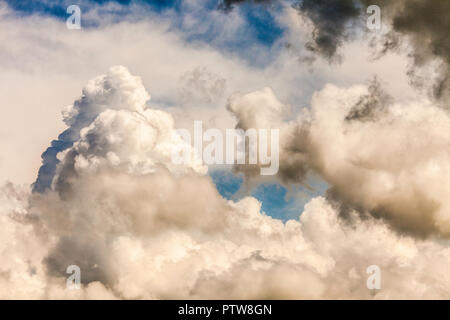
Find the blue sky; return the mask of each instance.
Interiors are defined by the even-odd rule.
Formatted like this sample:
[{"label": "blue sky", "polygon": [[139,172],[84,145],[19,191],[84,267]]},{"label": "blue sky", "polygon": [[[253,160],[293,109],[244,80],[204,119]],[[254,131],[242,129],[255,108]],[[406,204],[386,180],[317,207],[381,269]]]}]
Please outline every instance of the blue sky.
[{"label": "blue sky", "polygon": [[328,185],[319,179],[309,179],[308,183],[309,187],[301,186],[290,186],[290,191],[278,183],[262,183],[248,191],[245,190],[245,186],[243,186],[244,180],[241,174],[236,174],[232,172],[224,170],[215,170],[209,173],[217,187],[220,194],[226,198],[236,200],[241,198],[246,195],[252,196],[259,200],[262,204],[262,210],[267,214],[273,217],[286,221],[290,219],[297,219],[302,211],[305,204],[313,197],[321,195],[325,192]]}]

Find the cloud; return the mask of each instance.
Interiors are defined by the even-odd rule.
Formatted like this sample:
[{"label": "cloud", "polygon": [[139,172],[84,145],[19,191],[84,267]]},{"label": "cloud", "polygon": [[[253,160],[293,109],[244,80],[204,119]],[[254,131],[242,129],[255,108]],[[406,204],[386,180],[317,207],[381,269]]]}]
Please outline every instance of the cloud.
[{"label": "cloud", "polygon": [[[366,33],[366,37],[372,36],[361,22],[368,16],[365,11],[368,6],[377,5],[382,9],[381,18],[383,23],[391,31],[375,37],[374,43],[381,43],[380,53],[406,46],[410,52],[413,64],[416,68],[411,70],[411,73],[422,73],[419,69],[433,62],[437,63],[432,76],[433,84],[431,88],[433,96],[438,100],[447,101],[450,96],[449,76],[450,50],[450,43],[448,35],[450,24],[445,13],[450,10],[450,2],[443,0],[433,1],[419,0],[407,1],[403,0],[391,1],[380,0],[376,1],[363,0],[359,1],[335,0],[337,1],[301,1],[296,8],[310,19],[314,25],[313,38],[314,44],[307,47],[330,59],[334,57],[338,49],[346,41],[350,39],[355,27],[359,25],[359,29]],[[426,80],[422,80],[421,85],[427,87]]]},{"label": "cloud", "polygon": [[[345,60],[339,65],[332,65],[320,60],[316,61],[313,72],[298,63],[298,56],[291,50],[278,50],[283,43],[288,42],[300,47],[304,44],[301,35],[310,30],[299,24],[297,11],[287,6],[274,17],[286,32],[270,49],[260,47],[250,50],[240,46],[231,46],[224,50],[200,38],[190,39],[190,28],[171,28],[173,21],[180,21],[170,10],[160,15],[147,11],[144,19],[139,6],[121,16],[120,22],[109,14],[108,7],[99,7],[88,14],[83,11],[83,19],[88,19],[99,26],[77,30],[68,30],[64,22],[52,17],[32,14],[23,16],[3,5],[0,9],[1,27],[0,92],[3,104],[11,107],[2,109],[0,143],[2,154],[0,164],[0,181],[11,180],[18,183],[32,183],[41,164],[40,154],[48,147],[48,143],[67,128],[60,118],[61,107],[70,104],[80,95],[79,91],[87,79],[103,73],[112,65],[122,64],[141,76],[147,88],[151,88],[152,98],[149,104],[156,108],[170,110],[178,128],[190,128],[194,120],[203,120],[205,126],[220,128],[231,128],[234,124],[233,119],[224,107],[229,95],[237,91],[248,92],[269,86],[274,90],[281,101],[292,106],[294,111],[307,104],[313,92],[320,89],[327,81],[344,86],[363,82],[377,74],[393,96],[401,100],[414,98],[415,92],[409,87],[406,75],[397,70],[406,68],[407,64],[401,54],[392,52],[379,60],[367,64],[367,43],[355,42],[343,48],[343,56],[352,55],[352,59]],[[237,10],[230,16],[216,11],[202,17],[194,16],[197,11],[192,10],[195,20],[193,29],[198,30],[216,21],[222,32],[215,35],[215,41],[227,43],[229,38],[253,42],[232,26],[244,18]],[[250,65],[247,60],[253,60],[264,59],[264,64]],[[216,83],[218,88],[204,84],[209,81]],[[216,15],[225,20],[214,20]]]},{"label": "cloud", "polygon": [[[238,118],[238,125],[241,129],[280,127],[280,168],[278,176],[286,185],[293,183],[305,183],[309,173],[320,176],[331,186],[329,192],[330,198],[336,198],[340,206],[352,209],[384,219],[398,230],[423,236],[435,234],[445,237],[449,236],[450,211],[447,205],[449,190],[445,187],[450,157],[446,147],[450,142],[445,134],[450,128],[450,119],[446,111],[429,101],[424,100],[405,105],[393,102],[383,91],[376,79],[371,86],[356,86],[344,89],[329,85],[313,96],[310,109],[304,109],[296,120],[283,121],[284,109],[271,90],[252,93],[231,99],[230,109]],[[236,166],[235,169],[250,178],[257,178],[258,166]],[[260,108],[257,115],[251,110],[256,104]]]},{"label": "cloud", "polygon": [[[450,9],[450,3],[445,0],[430,1],[424,0],[414,0],[410,1],[402,0],[356,0],[303,0],[294,2],[293,6],[298,12],[302,19],[310,22],[311,26],[310,36],[311,40],[305,43],[306,49],[313,53],[313,57],[303,57],[302,60],[314,59],[315,55],[321,56],[330,61],[341,60],[347,58],[339,53],[346,42],[355,40],[359,37],[372,38],[372,45],[377,55],[384,55],[387,51],[405,49],[410,52],[412,66],[409,72],[414,83],[424,87],[438,100],[446,103],[450,97],[450,76],[449,71],[450,55],[450,41],[448,35],[450,24],[446,14]],[[381,9],[381,19],[384,31],[370,32],[366,26],[366,21],[368,17],[366,10],[370,5],[378,5]],[[259,1],[225,1],[225,7],[228,11],[232,9],[233,4],[240,4],[246,2],[257,4]],[[427,67],[432,69],[431,76],[423,71]],[[431,87],[427,82],[431,77],[432,81]]]},{"label": "cloud", "polygon": [[245,0],[224,0],[222,1],[221,1],[218,7],[221,10],[228,13],[237,5],[247,2],[249,2],[257,4],[266,4],[271,2],[271,0],[253,0],[249,1]]},{"label": "cloud", "polygon": [[[448,298],[450,285],[446,277],[450,256],[447,241],[449,234],[448,182],[448,115],[439,103],[424,98],[406,86],[406,77],[399,70],[408,67],[403,55],[392,49],[405,45],[413,51],[413,62],[424,71],[428,66],[433,79],[445,79],[447,68],[444,29],[448,20],[431,21],[435,11],[445,12],[445,2],[415,1],[407,7],[404,2],[382,3],[393,33],[380,35],[383,58],[366,63],[366,40],[354,39],[346,23],[356,21],[353,12],[333,31],[323,18],[330,15],[320,3],[304,2],[302,17],[312,21],[313,28],[303,25],[295,8],[285,7],[275,19],[287,29],[269,56],[273,59],[265,65],[250,65],[247,60],[198,41],[191,41],[194,30],[227,23],[228,28],[216,33],[215,44],[239,37],[240,31],[228,21],[243,22],[237,11],[226,15],[216,11],[201,18],[189,14],[183,18],[186,33],[171,28],[172,12],[146,20],[132,14],[119,23],[110,16],[102,20],[94,9],[88,18],[99,26],[75,34],[54,18],[32,15],[18,19],[8,7],[0,7],[2,44],[0,64],[0,91],[3,98],[2,125],[5,136],[0,136],[2,179],[8,175],[26,183],[41,153],[55,132],[62,132],[46,151],[34,191],[9,182],[0,189],[0,298],[150,298]],[[204,167],[195,162],[180,166],[171,162],[171,151],[187,146],[174,131],[175,127],[192,124],[192,120],[204,120],[205,127],[279,128],[281,146],[279,180],[283,185],[306,184],[310,173],[326,181],[330,187],[325,196],[310,199],[298,219],[284,222],[269,217],[261,209],[261,203],[251,196],[231,202],[221,197]],[[353,57],[333,65],[316,60],[314,72],[306,71],[293,50],[306,42],[300,36],[314,31],[311,48],[323,56]],[[82,290],[68,290],[65,285],[67,266],[74,264],[81,266]],[[382,290],[372,292],[366,288],[367,267],[374,264],[382,269]],[[81,82],[117,63],[129,65],[143,80],[118,65],[90,81],[76,100]],[[66,127],[59,124],[54,114],[69,98],[76,101],[62,112]],[[234,169],[245,173],[249,184],[259,166],[241,166]],[[436,95],[445,101],[445,80]],[[365,85],[357,85],[376,75],[381,80]],[[423,36],[410,21],[414,17],[423,28]],[[285,41],[294,45],[287,50],[277,51]],[[151,88],[152,101],[143,84]],[[220,15],[219,24],[209,20]],[[259,54],[255,48],[249,59]]]},{"label": "cloud", "polygon": [[[192,167],[176,168],[165,155],[166,148],[182,142],[172,132],[170,114],[143,106],[147,96],[139,78],[130,75],[124,67],[112,67],[108,73],[89,82],[84,91],[94,93],[89,104],[74,103],[75,111],[66,113],[66,121],[71,124],[81,113],[94,111],[99,114],[83,128],[71,147],[60,153],[53,185],[46,193],[30,193],[27,189],[9,184],[2,188],[0,206],[1,230],[0,262],[0,296],[7,298],[68,298],[72,299],[119,298],[175,299],[184,298],[448,298],[450,284],[445,276],[450,258],[450,251],[443,242],[401,234],[385,220],[360,215],[360,211],[349,209],[345,218],[332,202],[321,196],[309,201],[299,219],[284,223],[261,212],[261,203],[250,196],[238,201],[228,201],[220,196],[210,177]],[[360,204],[393,203],[401,195],[404,204],[421,198],[407,191],[427,184],[430,188],[420,188],[421,195],[441,199],[446,193],[430,186],[444,186],[439,181],[446,178],[438,169],[448,163],[442,150],[438,158],[435,148],[446,142],[442,128],[448,125],[441,109],[420,104],[409,106],[390,106],[386,115],[375,118],[345,118],[361,99],[372,93],[365,85],[344,89],[329,85],[314,96],[309,124],[309,137],[317,162],[313,165],[340,191],[348,190],[347,197],[360,196]],[[251,115],[240,110],[255,100],[262,102],[268,112],[247,122],[257,124],[268,116],[283,124],[285,132],[297,132],[299,123],[285,123],[281,116],[285,108],[270,89],[265,89],[252,94],[235,96],[232,110],[242,118]],[[366,286],[366,268],[374,263],[382,269],[382,291],[371,292]],[[73,264],[81,267],[82,290],[65,289],[66,267]],[[421,130],[429,130],[434,142],[420,135]],[[411,136],[411,126],[419,127],[418,136]],[[136,134],[137,123],[144,129],[142,135]],[[399,190],[386,189],[385,180]],[[407,144],[410,154],[398,149]],[[400,165],[405,165],[405,169],[410,176],[404,175]],[[406,213],[401,219],[407,222],[411,219]],[[339,181],[347,185],[345,189],[339,189]],[[417,152],[425,146],[428,152]],[[432,120],[435,128],[428,127]]]},{"label": "cloud", "polygon": [[296,4],[295,8],[305,15],[314,25],[314,30],[312,35],[313,41],[306,44],[308,49],[321,55],[329,59],[333,58],[336,54],[339,47],[347,40],[350,35],[350,23],[357,24],[360,13],[359,8],[355,6],[355,2],[351,0],[327,0],[323,1],[305,0]]},{"label": "cloud", "polygon": [[[43,192],[50,188],[56,173],[55,182],[60,189],[72,175],[84,172],[90,173],[105,162],[111,167],[123,167],[130,172],[138,171],[145,173],[151,172],[160,162],[168,164],[172,156],[173,150],[182,149],[184,142],[177,136],[173,127],[173,119],[165,112],[153,110],[144,110],[145,104],[150,97],[143,86],[140,78],[131,76],[127,69],[119,66],[110,68],[107,75],[98,77],[90,81],[83,90],[82,96],[63,111],[64,122],[69,126],[43,155],[43,163],[33,189],[37,192]],[[200,165],[193,165],[193,169],[204,172],[207,170]],[[58,155],[64,159],[57,172],[55,172],[59,162]]]},{"label": "cloud", "polygon": [[419,67],[433,60],[437,57],[441,60],[437,68],[437,76],[434,83],[433,94],[437,98],[448,102],[450,97],[450,40],[448,36],[448,31],[450,27],[450,23],[445,14],[450,10],[450,3],[444,0],[432,1],[414,0],[416,1],[403,1],[403,7],[400,8],[393,17],[392,25],[395,31],[405,36],[409,41],[413,48],[412,56],[415,64]]}]

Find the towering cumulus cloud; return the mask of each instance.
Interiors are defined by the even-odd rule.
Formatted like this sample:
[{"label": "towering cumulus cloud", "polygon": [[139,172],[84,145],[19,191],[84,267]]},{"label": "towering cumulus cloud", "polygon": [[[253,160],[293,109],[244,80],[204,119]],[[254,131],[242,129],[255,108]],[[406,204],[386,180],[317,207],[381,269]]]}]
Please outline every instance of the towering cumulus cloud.
[{"label": "towering cumulus cloud", "polygon": [[43,154],[43,163],[34,186],[35,191],[42,192],[50,188],[56,172],[56,168],[59,163],[58,155],[65,158],[57,176],[64,175],[65,180],[60,177],[54,182],[62,185],[66,179],[76,171],[80,172],[100,165],[99,161],[106,161],[112,166],[120,166],[125,167],[130,171],[148,172],[161,161],[167,162],[171,155],[173,145],[181,142],[172,130],[173,120],[169,115],[158,111],[150,110],[144,110],[146,101],[151,98],[142,85],[140,78],[131,76],[124,67],[112,67],[108,74],[91,80],[83,90],[82,96],[71,105],[65,108],[63,112],[64,121],[69,127],[52,144]]},{"label": "towering cumulus cloud", "polygon": [[[108,73],[89,82],[79,100],[64,113],[70,145],[57,152],[54,173],[47,178],[50,183],[45,192],[34,192],[9,184],[2,187],[0,205],[0,298],[303,298],[449,298],[450,284],[447,267],[450,262],[450,250],[442,239],[449,233],[446,181],[449,173],[448,137],[444,134],[450,127],[450,119],[444,111],[426,102],[406,106],[391,104],[375,85],[371,87],[359,86],[344,89],[329,85],[314,96],[311,111],[303,114],[295,121],[285,122],[282,115],[288,110],[269,88],[247,95],[233,95],[228,109],[236,115],[239,127],[276,125],[281,128],[280,179],[285,182],[301,182],[306,171],[313,170],[330,183],[333,196],[313,198],[306,206],[299,219],[284,223],[261,212],[261,204],[251,196],[238,201],[228,201],[220,196],[203,166],[197,163],[174,165],[170,158],[171,150],[181,147],[188,148],[174,130],[172,117],[166,112],[146,108],[147,94],[139,78],[130,75],[124,67],[112,67]],[[382,290],[372,291],[366,288],[367,268],[371,265],[378,265],[382,272]],[[81,290],[66,290],[66,268],[70,265],[81,267]],[[254,117],[255,101],[265,109]]]}]

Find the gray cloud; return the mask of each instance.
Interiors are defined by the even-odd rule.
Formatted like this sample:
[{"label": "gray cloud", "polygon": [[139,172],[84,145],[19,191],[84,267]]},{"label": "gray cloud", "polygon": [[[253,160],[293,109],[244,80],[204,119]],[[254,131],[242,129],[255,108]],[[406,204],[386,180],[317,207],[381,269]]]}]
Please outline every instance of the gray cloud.
[{"label": "gray cloud", "polygon": [[[356,34],[361,34],[365,37],[371,37],[375,35],[366,28],[365,22],[368,16],[366,12],[367,7],[371,5],[379,5],[382,11],[382,23],[392,30],[386,34],[376,35],[373,42],[379,55],[394,50],[398,50],[404,46],[409,50],[413,66],[409,73],[415,76],[414,83],[430,88],[430,93],[437,99],[446,102],[450,97],[450,38],[448,34],[450,23],[447,14],[450,10],[450,2],[446,0],[437,0],[433,1],[425,0],[303,0],[294,3],[293,7],[298,10],[299,14],[307,18],[312,24],[312,40],[306,43],[306,47],[310,52],[323,57],[330,61],[339,58],[339,48],[345,43],[357,38]],[[431,86],[427,85],[428,79],[421,79],[420,69],[432,62],[436,63]],[[238,4],[245,1],[231,1],[226,8],[231,8],[232,4]]]},{"label": "gray cloud", "polygon": [[[442,187],[447,179],[447,164],[450,159],[446,146],[450,142],[446,134],[450,128],[450,119],[444,109],[427,101],[419,101],[405,105],[397,104],[383,92],[377,80],[366,86],[356,86],[344,89],[329,85],[313,96],[310,110],[304,109],[296,119],[288,121],[283,120],[286,110],[270,89],[233,98],[228,107],[238,118],[238,127],[246,130],[250,128],[270,128],[275,127],[280,129],[280,169],[277,176],[284,184],[305,183],[309,173],[321,176],[330,186],[329,195],[343,211],[358,211],[384,220],[400,232],[422,236],[438,235],[447,239],[450,235],[450,209],[447,204],[450,190]],[[236,170],[244,173],[248,178],[257,179],[258,170],[249,166],[235,166]],[[258,116],[252,111],[255,105],[259,106]]]},{"label": "gray cloud", "polygon": [[355,5],[355,1],[351,0],[306,0],[298,2],[295,6],[299,13],[304,15],[313,23],[314,27],[312,36],[313,41],[307,43],[307,49],[313,52],[323,56],[328,59],[332,59],[336,54],[338,49],[344,42],[350,38],[352,26],[360,22],[358,19],[361,13],[359,7]]}]

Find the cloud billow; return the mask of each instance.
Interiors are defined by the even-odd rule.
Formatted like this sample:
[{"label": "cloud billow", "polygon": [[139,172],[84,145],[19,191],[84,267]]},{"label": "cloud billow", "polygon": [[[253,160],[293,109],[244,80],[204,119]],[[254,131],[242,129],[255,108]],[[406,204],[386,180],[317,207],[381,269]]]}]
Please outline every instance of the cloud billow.
[{"label": "cloud billow", "polygon": [[[156,97],[169,96],[180,103],[185,123],[198,116],[212,127],[217,119],[232,115],[221,128],[235,125],[239,129],[280,129],[280,167],[277,175],[269,178],[289,189],[299,184],[306,185],[310,176],[320,177],[329,187],[324,196],[315,196],[297,208],[296,220],[282,221],[268,216],[254,197],[232,200],[224,199],[206,172],[208,168],[195,161],[181,164],[172,163],[172,151],[185,147],[195,159],[195,151],[178,136],[171,113],[148,107],[150,97],[140,78],[121,66],[116,66],[87,83],[78,99],[62,112],[67,127],[42,155],[43,162],[32,191],[9,182],[0,188],[0,298],[153,299],[209,298],[250,299],[331,299],[448,298],[450,294],[448,277],[450,228],[449,145],[450,118],[445,107],[448,100],[448,20],[445,15],[449,2],[436,0],[379,1],[369,4],[380,4],[386,32],[375,35],[372,43],[382,53],[404,49],[411,57],[410,76],[420,85],[421,71],[431,66],[433,98],[423,96],[408,102],[395,100],[383,91],[382,80],[363,85],[347,85],[355,81],[344,76],[343,85],[329,84],[316,88],[308,107],[297,110],[284,101],[307,86],[291,75],[289,68],[296,63],[282,54],[266,72],[239,64],[229,64],[214,51],[211,58],[180,41],[179,45],[164,47],[164,40],[176,43],[170,32],[158,30],[154,25],[128,24],[136,33],[136,38],[91,51],[82,46],[82,60],[99,52],[115,53],[107,57],[100,54],[85,69],[120,60],[128,55],[131,68],[142,72]],[[358,36],[373,36],[363,30],[366,1],[306,1],[285,8],[297,20],[299,14],[311,23],[308,47],[313,55],[332,61],[341,55],[340,48]],[[33,69],[40,77],[51,65],[27,61],[32,42],[21,51],[9,45],[6,57],[25,56],[23,60],[41,69]],[[371,292],[366,285],[369,265],[380,266],[383,289]],[[68,290],[66,267],[77,264],[81,269],[81,290]],[[234,166],[234,170],[243,174],[246,185],[260,178],[260,164]],[[129,31],[110,24],[107,29],[89,31],[112,35],[107,39],[128,39]],[[147,42],[161,44],[161,54],[150,56],[159,47],[133,42],[151,30],[159,34]],[[226,21],[240,21],[238,16],[213,11],[219,30]],[[172,88],[178,74],[185,74],[181,100],[177,100]],[[76,33],[69,37],[64,29],[54,42],[67,44],[62,39],[81,45]],[[170,61],[168,68],[158,68],[168,52],[178,53]],[[226,96],[237,89],[244,91],[230,95],[225,110],[210,108],[214,104],[222,106]],[[246,38],[231,28],[224,31],[227,37]],[[58,74],[71,65],[64,54]],[[194,104],[204,104],[210,113],[202,114],[202,109],[189,109]],[[99,37],[87,42],[89,46],[109,40]],[[242,1],[228,1],[228,12]],[[221,66],[212,75],[205,71],[212,66]],[[285,73],[283,81],[266,79]],[[202,32],[198,18],[191,28]],[[204,69],[195,69],[200,61],[208,66]],[[140,56],[145,57],[147,69],[141,66]],[[40,40],[43,27],[34,29]],[[48,29],[50,19],[41,23]],[[236,86],[231,77],[240,79]]]},{"label": "cloud billow", "polygon": [[[2,187],[0,204],[1,258],[0,297],[35,298],[119,298],[126,299],[233,298],[262,299],[285,298],[444,298],[449,296],[450,284],[445,276],[450,258],[450,252],[443,242],[425,236],[448,237],[447,190],[443,186],[447,178],[448,154],[442,146],[449,143],[445,133],[450,126],[450,120],[440,108],[426,102],[403,106],[384,99],[378,87],[356,86],[345,89],[330,85],[314,95],[310,112],[288,122],[283,115],[289,110],[269,88],[247,94],[239,94],[231,96],[228,108],[236,117],[240,128],[278,126],[282,137],[279,179],[285,183],[302,182],[302,171],[314,171],[328,181],[336,196],[332,198],[316,197],[308,202],[298,220],[280,221],[261,212],[261,203],[251,196],[234,202],[222,198],[204,168],[196,163],[176,165],[171,162],[171,151],[184,143],[174,130],[172,117],[166,112],[144,107],[148,96],[139,78],[131,75],[125,67],[113,67],[104,75],[91,80],[85,88],[81,99],[64,112],[66,123],[73,128],[80,116],[88,120],[71,146],[57,155],[59,161],[50,187],[46,193],[32,192],[10,184]],[[377,264],[382,271],[383,289],[373,294],[366,286],[367,266]],[[74,264],[81,268],[82,289],[78,290],[65,289],[66,267]],[[338,204],[349,208],[344,217]],[[260,113],[252,112],[256,106],[264,106]]]}]

